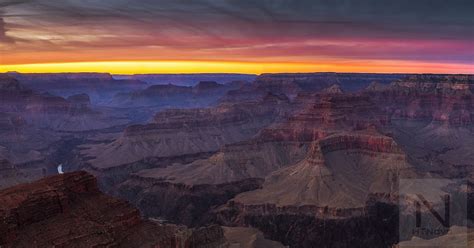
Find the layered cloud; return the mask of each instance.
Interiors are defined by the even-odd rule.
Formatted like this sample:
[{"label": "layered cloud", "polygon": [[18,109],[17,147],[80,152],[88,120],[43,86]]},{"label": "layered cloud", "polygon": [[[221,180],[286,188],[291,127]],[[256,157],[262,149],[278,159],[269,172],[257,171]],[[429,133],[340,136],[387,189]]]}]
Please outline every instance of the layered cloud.
[{"label": "layered cloud", "polygon": [[466,0],[402,0],[396,1],[364,0],[355,1],[347,0],[264,0],[260,1],[240,0],[203,0],[191,1],[169,0],[64,0],[60,1],[46,0],[3,0],[0,4],[0,49],[3,64],[17,64],[80,61],[176,60],[207,60],[319,63],[323,61],[342,63],[346,61],[408,61],[470,65],[474,64],[474,1]]}]

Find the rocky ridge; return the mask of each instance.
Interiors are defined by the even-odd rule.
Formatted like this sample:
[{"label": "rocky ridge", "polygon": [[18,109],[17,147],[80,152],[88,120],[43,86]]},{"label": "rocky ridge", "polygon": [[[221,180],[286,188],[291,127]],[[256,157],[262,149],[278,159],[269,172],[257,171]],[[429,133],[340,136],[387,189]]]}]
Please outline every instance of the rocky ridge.
[{"label": "rocky ridge", "polygon": [[171,106],[185,108],[207,107],[215,104],[219,98],[228,92],[228,91],[237,89],[241,84],[220,84],[213,81],[202,81],[194,86],[179,86],[171,84],[163,85],[152,85],[145,89],[127,93],[120,93],[114,96],[111,102],[112,106],[133,107],[142,106],[149,107],[158,107],[165,108]]},{"label": "rocky ridge", "polygon": [[456,75],[451,76],[437,75],[417,75],[395,81],[386,87],[375,89],[373,86],[365,91],[374,101],[382,106],[384,111],[391,116],[392,119],[402,119],[425,120],[456,127],[471,125],[473,120],[473,112],[474,100],[473,96],[474,88],[474,82],[472,76]]},{"label": "rocky ridge", "polygon": [[216,226],[207,228],[191,229],[170,225],[157,224],[150,221],[142,220],[138,211],[125,202],[102,194],[98,189],[96,181],[94,177],[84,172],[75,172],[46,178],[31,184],[20,185],[0,191],[0,198],[2,202],[0,209],[0,216],[2,220],[0,227],[2,234],[0,238],[0,245],[7,247],[48,247],[52,246],[71,247],[90,247],[94,246],[119,247],[227,247],[222,229]]},{"label": "rocky ridge", "polygon": [[[108,168],[122,165],[153,157],[168,157],[217,151],[223,145],[245,140],[256,134],[259,130],[272,122],[280,115],[279,108],[275,108],[276,99],[267,99],[262,102],[251,102],[244,104],[224,104],[214,108],[196,109],[174,109],[162,111],[155,115],[153,122],[145,125],[136,125],[128,127],[120,138],[108,144],[93,145],[82,151],[82,156],[92,158],[86,162],[97,168]],[[285,101],[280,103],[285,106]]]}]

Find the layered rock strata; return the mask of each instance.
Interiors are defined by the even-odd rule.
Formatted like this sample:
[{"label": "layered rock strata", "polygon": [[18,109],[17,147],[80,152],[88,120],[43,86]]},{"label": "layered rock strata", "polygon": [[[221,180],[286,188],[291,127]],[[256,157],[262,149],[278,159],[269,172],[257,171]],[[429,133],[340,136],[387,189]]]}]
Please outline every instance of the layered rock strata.
[{"label": "layered rock strata", "polygon": [[34,183],[21,185],[0,191],[1,206],[0,207],[1,229],[0,244],[4,247],[91,247],[95,246],[116,247],[227,247],[222,228],[216,226],[193,230],[171,225],[162,225],[141,219],[139,212],[124,201],[103,195],[98,189],[96,181],[94,177],[84,172],[76,172],[43,179]]}]

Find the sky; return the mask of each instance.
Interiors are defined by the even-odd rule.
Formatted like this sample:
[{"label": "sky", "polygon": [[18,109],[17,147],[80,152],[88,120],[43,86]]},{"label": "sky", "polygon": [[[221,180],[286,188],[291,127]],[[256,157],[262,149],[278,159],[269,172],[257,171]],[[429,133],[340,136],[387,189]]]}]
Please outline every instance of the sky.
[{"label": "sky", "polygon": [[155,73],[238,72],[242,73],[331,71],[340,72],[399,72],[422,73],[474,73],[474,0],[258,0],[43,0],[0,0],[0,71],[39,72],[77,72],[86,71],[109,72],[118,74]]}]

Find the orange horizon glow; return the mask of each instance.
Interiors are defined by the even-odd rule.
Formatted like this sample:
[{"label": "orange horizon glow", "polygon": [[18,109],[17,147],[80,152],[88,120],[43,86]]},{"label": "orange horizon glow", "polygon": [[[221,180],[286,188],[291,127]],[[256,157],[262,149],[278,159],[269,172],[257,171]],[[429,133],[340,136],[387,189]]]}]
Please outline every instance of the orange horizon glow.
[{"label": "orange horizon glow", "polygon": [[25,1],[8,1],[0,7],[0,72],[13,71],[34,73],[49,72],[106,72],[114,74],[159,73],[246,73],[315,72],[414,73],[474,74],[474,56],[472,28],[472,10],[462,1],[432,1],[429,8],[414,1],[399,1],[395,4],[375,4],[370,1],[347,1],[342,5],[336,1],[283,1],[277,4],[272,1],[252,1],[238,4],[231,1],[197,1],[192,3],[177,1],[136,1],[132,4],[122,1],[109,0],[97,1]]},{"label": "orange horizon glow", "polygon": [[474,68],[472,65],[460,64],[449,64],[391,60],[389,61],[357,61],[318,63],[304,62],[257,62],[235,61],[206,61],[170,60],[168,61],[102,61],[80,62],[50,63],[22,64],[0,65],[0,72],[39,73],[68,73],[91,72],[119,74],[186,73],[244,73],[248,74],[313,72],[348,72],[381,73],[428,73],[451,74],[470,74],[474,73]]}]

